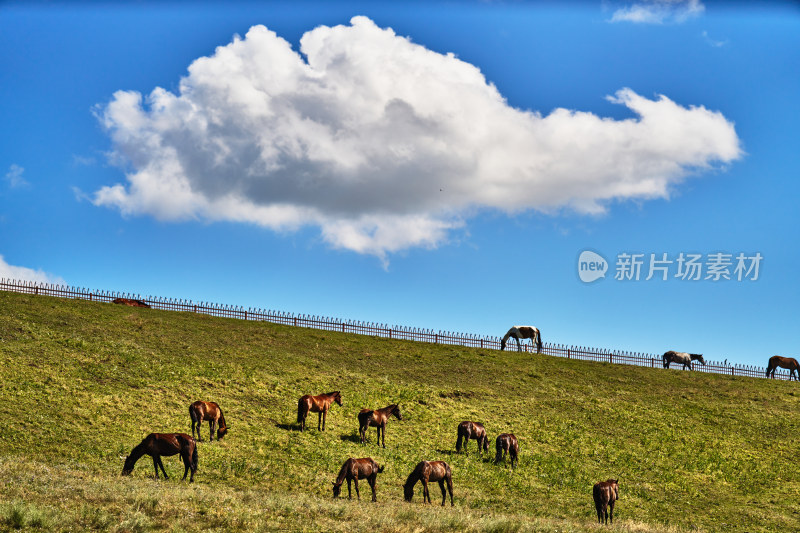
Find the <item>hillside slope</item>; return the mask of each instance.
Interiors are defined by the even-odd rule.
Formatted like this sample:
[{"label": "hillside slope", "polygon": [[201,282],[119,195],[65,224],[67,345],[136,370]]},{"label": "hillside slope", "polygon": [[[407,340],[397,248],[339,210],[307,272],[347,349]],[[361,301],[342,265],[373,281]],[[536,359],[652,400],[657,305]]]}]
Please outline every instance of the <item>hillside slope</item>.
[{"label": "hillside slope", "polygon": [[[88,302],[0,292],[0,394],[6,425],[0,436],[0,527],[57,530],[145,531],[149,530],[436,531],[597,531],[590,489],[595,481],[619,476],[621,492],[615,529],[630,531],[800,531],[800,475],[797,471],[800,389],[796,383],[566,360],[552,357],[427,344]],[[124,457],[149,432],[190,432],[188,405],[199,398],[221,404],[231,430],[223,442],[199,443],[200,467],[193,485],[178,481],[184,470],[177,456],[163,459],[171,480],[154,483],[150,458],[142,458],[130,478],[119,477]],[[402,500],[402,485],[418,460],[446,459],[453,469],[456,507],[422,506],[420,486],[411,505]],[[362,503],[331,500],[331,483],[346,457],[372,457],[387,468],[378,478],[378,504],[369,504],[369,487],[362,481]],[[385,450],[376,446],[374,428],[365,447],[358,442],[356,414],[361,407],[376,408],[398,402],[405,420],[388,422]],[[317,432],[317,415],[309,414],[309,431],[300,434],[295,425],[298,397],[340,389],[345,404],[329,411],[327,432]],[[493,446],[480,458],[471,441],[468,454],[455,454],[456,424],[469,419],[484,422]],[[501,432],[515,432],[521,445],[519,468],[493,464],[494,438]],[[431,485],[432,499],[441,502],[438,486]]]}]

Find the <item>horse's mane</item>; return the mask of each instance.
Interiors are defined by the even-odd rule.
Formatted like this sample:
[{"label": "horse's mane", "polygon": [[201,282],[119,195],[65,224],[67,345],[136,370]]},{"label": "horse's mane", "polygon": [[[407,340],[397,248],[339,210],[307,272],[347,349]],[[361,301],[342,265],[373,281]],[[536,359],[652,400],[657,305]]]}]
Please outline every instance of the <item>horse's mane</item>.
[{"label": "horse's mane", "polygon": [[335,484],[340,486],[343,482],[346,476],[348,467],[352,458],[348,458],[341,467],[337,477],[336,483]]}]

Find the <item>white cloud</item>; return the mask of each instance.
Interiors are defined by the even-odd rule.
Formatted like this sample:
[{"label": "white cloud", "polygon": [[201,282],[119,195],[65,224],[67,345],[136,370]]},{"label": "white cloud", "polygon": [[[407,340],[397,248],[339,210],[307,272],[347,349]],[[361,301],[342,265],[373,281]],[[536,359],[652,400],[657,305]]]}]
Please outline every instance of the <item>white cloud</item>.
[{"label": "white cloud", "polygon": [[730,43],[727,39],[723,40],[719,40],[713,39],[709,36],[708,32],[704,30],[702,33],[703,37],[708,44],[713,47],[718,48],[725,46]]},{"label": "white cloud", "polygon": [[62,285],[66,284],[64,280],[57,276],[53,276],[41,270],[35,270],[25,267],[9,265],[0,254],[0,278],[22,281],[29,281],[53,284]]},{"label": "white cloud", "polygon": [[601,213],[610,200],[667,197],[671,188],[692,173],[737,159],[741,152],[733,124],[720,113],[698,106],[684,107],[661,95],[651,100],[624,88],[608,99],[632,110],[637,118],[617,120],[560,108],[547,115],[511,107],[476,67],[453,56],[436,53],[376,25],[366,17],[354,17],[349,26],[318,27],[302,36],[299,55],[288,43],[263,26],[254,26],[245,36],[192,63],[176,94],[157,87],[146,98],[134,91],[119,91],[96,114],[113,139],[113,159],[128,162],[127,182],[104,187],[94,193],[94,204],[115,207],[125,214],[153,216],[162,220],[221,220],[251,223],[282,232],[309,225],[319,227],[324,241],[335,247],[379,256],[416,246],[437,247],[477,209],[496,209],[510,214],[531,209],[546,211],[568,208],[583,213]]},{"label": "white cloud", "polygon": [[645,0],[616,10],[612,15],[611,22],[627,22],[653,24],[662,24],[668,22],[684,22],[690,18],[698,16],[704,12],[705,7],[700,0]]},{"label": "white cloud", "polygon": [[29,183],[23,178],[24,168],[16,164],[12,164],[9,169],[5,175],[5,179],[11,188],[17,188],[29,185]]}]

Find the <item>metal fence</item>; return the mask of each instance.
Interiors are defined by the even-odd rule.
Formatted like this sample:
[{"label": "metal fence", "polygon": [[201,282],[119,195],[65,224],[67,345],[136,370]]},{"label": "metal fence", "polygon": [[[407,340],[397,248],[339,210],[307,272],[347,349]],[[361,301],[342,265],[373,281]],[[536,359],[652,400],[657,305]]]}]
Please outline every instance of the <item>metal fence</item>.
[{"label": "metal fence", "polygon": [[[404,340],[496,350],[500,349],[501,339],[497,337],[406,327],[283,312],[177,299],[149,296],[145,298],[137,294],[103,291],[94,291],[89,289],[7,279],[3,278],[0,282],[0,290],[27,294],[42,295],[102,302],[111,302],[117,298],[126,298],[144,301],[152,308],[164,310],[200,313],[213,316],[275,323],[286,325]],[[552,343],[543,343],[541,353],[564,358],[657,368],[662,367],[662,359],[660,355],[583,347]],[[695,364],[693,369],[702,372],[748,377],[765,377],[766,368],[746,365],[731,365],[708,360],[707,365]],[[790,380],[789,372],[775,371],[775,379]],[[530,354],[534,352],[532,344],[522,344],[522,349]],[[513,350],[517,347],[514,342],[508,347]],[[678,364],[672,368],[681,368]]]}]

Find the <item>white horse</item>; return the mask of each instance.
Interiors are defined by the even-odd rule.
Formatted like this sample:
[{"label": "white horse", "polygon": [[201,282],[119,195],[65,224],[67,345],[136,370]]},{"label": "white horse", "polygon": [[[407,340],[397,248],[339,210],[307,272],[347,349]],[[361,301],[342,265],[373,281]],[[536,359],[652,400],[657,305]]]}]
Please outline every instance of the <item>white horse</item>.
[{"label": "white horse", "polygon": [[663,359],[663,364],[664,368],[669,368],[670,363],[673,362],[684,365],[683,366],[684,371],[688,365],[689,370],[693,370],[692,361],[697,360],[701,362],[704,366],[706,364],[702,354],[691,354],[684,352],[667,351],[662,357]]},{"label": "white horse", "polygon": [[539,329],[533,326],[512,326],[501,340],[501,350],[504,350],[506,345],[507,340],[511,337],[515,339],[518,347],[518,351],[521,351],[520,339],[531,339],[536,345],[537,353],[541,353],[542,345],[541,335]]}]

